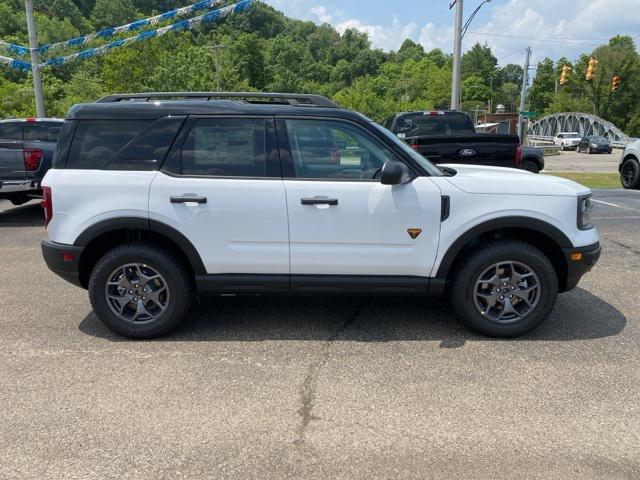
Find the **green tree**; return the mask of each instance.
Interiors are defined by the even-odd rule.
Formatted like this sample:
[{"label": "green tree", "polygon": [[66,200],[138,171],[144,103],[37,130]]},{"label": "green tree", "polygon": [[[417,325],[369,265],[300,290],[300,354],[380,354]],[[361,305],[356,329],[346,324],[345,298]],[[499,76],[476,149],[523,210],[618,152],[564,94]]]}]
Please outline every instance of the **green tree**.
[{"label": "green tree", "polygon": [[136,16],[136,10],[132,0],[96,0],[91,15],[91,20],[94,26],[99,29],[118,26],[135,20]]}]

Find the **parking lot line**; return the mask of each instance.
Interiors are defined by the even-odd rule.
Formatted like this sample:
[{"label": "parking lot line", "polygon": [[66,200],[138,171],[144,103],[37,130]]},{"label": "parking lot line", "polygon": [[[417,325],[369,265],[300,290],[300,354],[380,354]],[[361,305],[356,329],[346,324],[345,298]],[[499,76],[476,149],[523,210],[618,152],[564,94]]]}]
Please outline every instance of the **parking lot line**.
[{"label": "parking lot line", "polygon": [[607,205],[623,209],[626,209],[638,212],[640,212],[640,210],[625,206],[619,205],[614,203],[608,202],[602,200],[592,199],[593,202]]}]

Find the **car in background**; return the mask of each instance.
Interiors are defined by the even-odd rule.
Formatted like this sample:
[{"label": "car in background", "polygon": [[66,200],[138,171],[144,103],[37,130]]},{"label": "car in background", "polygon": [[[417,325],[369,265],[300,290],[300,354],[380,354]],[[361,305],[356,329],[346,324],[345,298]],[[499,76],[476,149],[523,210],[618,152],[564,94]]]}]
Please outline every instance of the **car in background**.
[{"label": "car in background", "polygon": [[64,120],[52,118],[27,118],[25,119],[10,119],[0,121],[0,199],[8,199],[15,205],[20,205],[41,195],[40,182],[51,166],[53,154]]},{"label": "car in background", "polygon": [[623,151],[619,165],[619,170],[622,186],[627,189],[640,189],[640,140],[635,140],[635,141],[628,143]]},{"label": "car in background", "polygon": [[584,152],[589,154],[594,153],[605,153],[612,154],[612,144],[607,138],[602,136],[593,135],[591,136],[587,136],[582,138],[578,144],[576,148],[577,152]]},{"label": "car in background", "polygon": [[562,132],[557,134],[553,141],[555,145],[560,146],[562,150],[576,149],[579,143],[582,138],[578,132]]}]

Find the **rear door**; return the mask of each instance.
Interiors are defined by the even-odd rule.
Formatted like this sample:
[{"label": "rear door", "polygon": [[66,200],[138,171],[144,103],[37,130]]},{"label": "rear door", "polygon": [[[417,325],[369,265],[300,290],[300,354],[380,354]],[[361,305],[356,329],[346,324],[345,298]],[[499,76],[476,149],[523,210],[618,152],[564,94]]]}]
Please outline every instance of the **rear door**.
[{"label": "rear door", "polygon": [[211,116],[190,118],[176,141],[176,147],[151,185],[149,201],[150,219],[171,226],[187,237],[197,250],[208,274],[222,275],[233,274],[267,274],[284,275],[281,287],[288,291],[289,260],[289,239],[285,193],[276,146],[273,118],[260,116]]},{"label": "rear door", "polygon": [[[401,160],[369,131],[354,123],[335,119],[297,118],[277,119],[278,138],[285,177],[291,248],[292,291],[296,292],[314,288],[331,289],[326,283],[344,276],[347,283],[360,276],[366,282],[378,276],[381,288],[387,288],[393,277],[427,277],[435,260],[439,235],[441,208],[441,192],[428,177],[418,177],[410,183],[396,186],[382,185],[379,180],[380,171],[386,160]],[[337,146],[340,152],[338,163],[328,150],[321,163],[319,153],[307,140],[310,134],[319,129],[328,131],[333,144]]]}]

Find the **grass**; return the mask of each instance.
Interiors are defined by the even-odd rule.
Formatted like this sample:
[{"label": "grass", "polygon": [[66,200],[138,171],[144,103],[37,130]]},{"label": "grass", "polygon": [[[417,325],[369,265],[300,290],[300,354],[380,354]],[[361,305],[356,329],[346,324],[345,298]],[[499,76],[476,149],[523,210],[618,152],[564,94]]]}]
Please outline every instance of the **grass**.
[{"label": "grass", "polygon": [[554,172],[549,174],[569,179],[586,186],[590,188],[604,189],[615,188],[622,188],[620,181],[619,173],[596,173],[574,172]]}]

